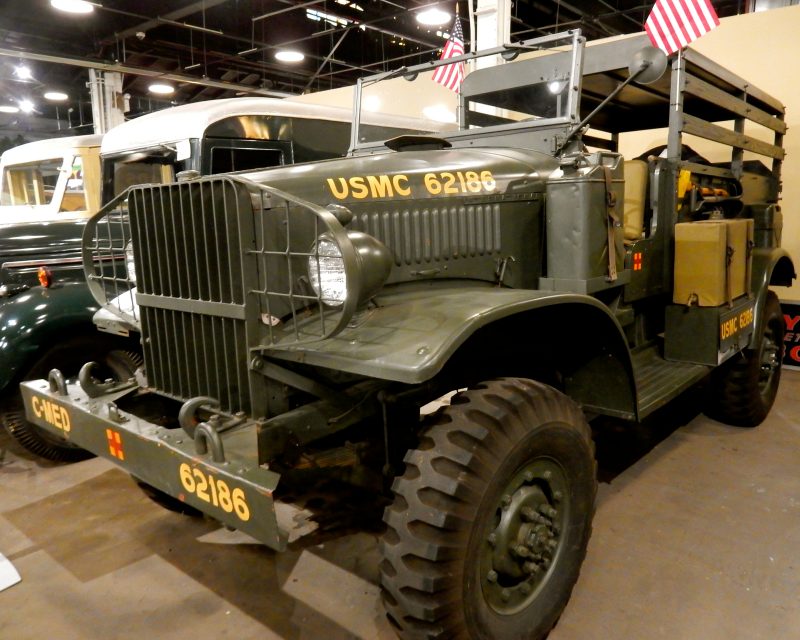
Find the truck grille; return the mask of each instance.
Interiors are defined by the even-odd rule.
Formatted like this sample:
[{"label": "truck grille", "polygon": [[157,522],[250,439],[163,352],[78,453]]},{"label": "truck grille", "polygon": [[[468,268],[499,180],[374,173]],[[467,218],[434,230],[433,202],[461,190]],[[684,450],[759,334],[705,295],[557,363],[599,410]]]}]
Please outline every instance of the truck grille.
[{"label": "truck grille", "polygon": [[128,200],[131,232],[134,248],[144,354],[150,385],[165,394],[182,399],[203,395],[218,400],[222,409],[229,412],[250,411],[247,362],[248,346],[243,308],[246,284],[242,273],[243,255],[251,248],[240,228],[243,223],[252,226],[252,209],[247,192],[243,193],[231,181],[190,182],[131,190]]},{"label": "truck grille", "polygon": [[[244,304],[244,281],[242,277],[241,258],[243,250],[251,248],[240,245],[239,222],[243,212],[239,211],[234,182],[189,182],[134,190],[129,197],[133,239],[136,255],[138,292],[175,298],[225,303]],[[247,215],[252,219],[252,210],[247,210]]]},{"label": "truck grille", "polygon": [[176,398],[184,399],[200,396],[207,396],[217,399],[224,410],[229,412],[250,411],[246,332],[245,323],[241,320],[143,306],[141,312],[144,352],[150,386]]}]

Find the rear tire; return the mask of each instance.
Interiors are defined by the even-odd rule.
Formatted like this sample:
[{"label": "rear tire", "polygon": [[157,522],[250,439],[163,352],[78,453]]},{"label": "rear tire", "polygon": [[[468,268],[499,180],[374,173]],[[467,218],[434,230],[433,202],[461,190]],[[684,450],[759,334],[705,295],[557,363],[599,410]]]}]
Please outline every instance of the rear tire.
[{"label": "rear tire", "polygon": [[530,380],[509,378],[489,382],[455,396],[451,405],[441,412],[436,423],[422,433],[419,448],[407,452],[405,473],[394,481],[395,503],[384,512],[388,529],[382,541],[381,587],[385,609],[399,636],[404,639],[538,640],[546,636],[561,615],[578,576],[590,536],[597,482],[591,431],[580,409],[568,398],[551,387]]},{"label": "rear tire", "polygon": [[[95,359],[101,366],[102,375],[121,381],[133,377],[136,370],[142,363],[142,357],[135,353],[121,350],[111,350],[104,353],[98,352],[96,340],[92,341],[90,345],[80,341],[65,347],[58,347],[50,351],[33,366],[24,377],[25,380],[45,378],[53,367],[64,367],[68,375],[77,373],[77,369],[87,360]],[[21,396],[17,393],[9,401],[0,419],[8,432],[27,451],[45,459],[57,462],[77,462],[93,457],[91,453],[82,449],[68,440],[51,433],[26,420]]]},{"label": "rear tire", "polygon": [[777,296],[769,290],[764,307],[764,329],[756,349],[745,349],[712,373],[710,388],[710,405],[706,413],[711,417],[728,425],[751,428],[758,426],[767,416],[775,400],[781,376],[781,356],[785,327],[783,314]]}]

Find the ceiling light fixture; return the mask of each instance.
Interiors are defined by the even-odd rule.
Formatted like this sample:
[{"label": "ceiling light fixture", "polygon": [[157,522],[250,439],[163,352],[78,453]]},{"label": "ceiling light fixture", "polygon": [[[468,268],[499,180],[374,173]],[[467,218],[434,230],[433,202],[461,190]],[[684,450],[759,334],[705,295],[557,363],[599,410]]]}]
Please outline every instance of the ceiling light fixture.
[{"label": "ceiling light fixture", "polygon": [[24,80],[32,80],[33,76],[31,69],[25,65],[20,65],[15,68],[14,73],[19,79]]},{"label": "ceiling light fixture", "polygon": [[44,98],[51,101],[64,101],[68,99],[68,94],[58,91],[49,91],[44,94]]},{"label": "ceiling light fixture", "polygon": [[0,105],[0,113],[3,113],[14,114],[19,112],[19,108],[17,106],[9,105]]},{"label": "ceiling light fixture", "polygon": [[281,50],[275,53],[275,57],[278,61],[293,63],[302,61],[305,57],[303,53],[293,50]]},{"label": "ceiling light fixture", "polygon": [[152,93],[160,95],[168,95],[172,94],[176,90],[171,85],[160,83],[154,83],[149,85],[148,89]]},{"label": "ceiling light fixture", "polygon": [[25,100],[18,101],[19,109],[24,113],[29,114],[33,112],[36,106],[29,100]]},{"label": "ceiling light fixture", "polygon": [[448,13],[436,7],[434,7],[418,12],[416,15],[416,20],[421,24],[431,26],[436,26],[446,24],[451,20],[451,15]]},{"label": "ceiling light fixture", "polygon": [[81,14],[88,14],[94,12],[94,3],[91,3],[85,0],[49,0],[52,7],[58,10],[70,13]]}]

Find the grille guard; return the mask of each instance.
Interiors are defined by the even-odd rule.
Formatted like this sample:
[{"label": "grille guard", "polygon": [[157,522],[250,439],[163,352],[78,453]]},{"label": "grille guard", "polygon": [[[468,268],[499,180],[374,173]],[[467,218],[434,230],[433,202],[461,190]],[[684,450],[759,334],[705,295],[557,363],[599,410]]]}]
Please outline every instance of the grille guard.
[{"label": "grille guard", "polygon": [[[142,316],[139,305],[178,308],[195,313],[230,314],[258,322],[261,328],[258,342],[248,340],[249,347],[305,343],[328,338],[343,330],[356,311],[363,282],[358,254],[343,226],[329,210],[281,190],[237,176],[218,176],[167,185],[144,185],[132,187],[112,200],[87,222],[83,238],[83,264],[90,290],[99,304],[132,326],[141,326]],[[308,261],[315,257],[314,240],[325,233],[337,243],[342,256],[347,282],[347,298],[341,307],[329,307],[308,283]],[[134,246],[136,282],[127,274],[125,249],[129,242]],[[252,307],[258,309],[258,318],[250,318]],[[141,264],[144,253],[150,264]]]}]

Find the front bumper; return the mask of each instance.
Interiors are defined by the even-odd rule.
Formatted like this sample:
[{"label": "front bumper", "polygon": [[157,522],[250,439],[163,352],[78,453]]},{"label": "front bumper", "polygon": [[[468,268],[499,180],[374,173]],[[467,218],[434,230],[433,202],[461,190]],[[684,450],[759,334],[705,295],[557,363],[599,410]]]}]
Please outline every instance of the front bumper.
[{"label": "front bumper", "polygon": [[130,393],[129,389],[91,398],[76,384],[69,384],[66,396],[52,390],[49,383],[43,379],[21,383],[21,390],[28,420],[45,430],[62,437],[95,454],[110,460],[137,478],[198,509],[226,525],[245,532],[277,551],[285,548],[288,536],[279,528],[272,494],[280,478],[279,474],[258,465],[256,428],[254,424],[224,434],[225,460],[219,463],[211,459],[211,454],[198,454],[194,440],[181,429],[167,429],[120,410],[115,402]]}]

